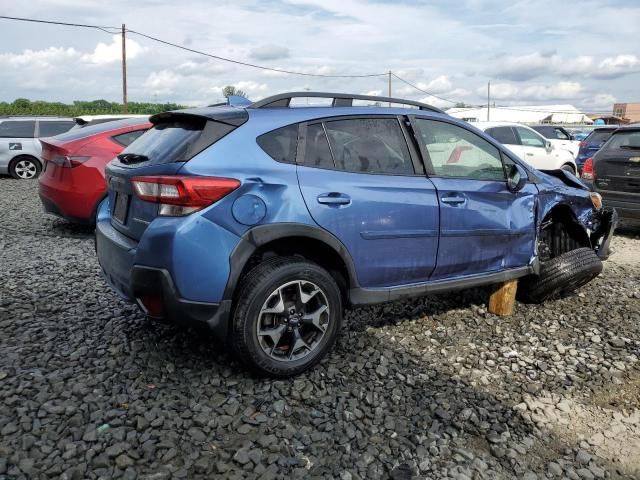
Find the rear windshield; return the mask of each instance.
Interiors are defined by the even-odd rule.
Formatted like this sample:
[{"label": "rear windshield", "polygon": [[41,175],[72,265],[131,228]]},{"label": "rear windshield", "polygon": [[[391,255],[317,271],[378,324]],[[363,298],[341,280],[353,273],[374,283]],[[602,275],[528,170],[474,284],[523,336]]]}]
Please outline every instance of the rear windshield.
[{"label": "rear windshield", "polygon": [[122,120],[109,121],[99,124],[90,126],[86,126],[82,128],[76,128],[60,135],[56,136],[56,140],[65,141],[73,141],[94,135],[130,126],[141,125],[148,122],[148,120],[139,118],[129,118]]},{"label": "rear windshield", "polygon": [[136,140],[119,155],[120,162],[126,165],[137,164],[151,165],[178,162],[186,162],[233,130],[237,127],[199,117],[187,119],[181,119],[159,123]]},{"label": "rear windshield", "polygon": [[593,131],[586,139],[585,141],[590,144],[599,145],[603,143],[608,140],[612,133],[612,131]]},{"label": "rear windshield", "polygon": [[619,132],[612,136],[609,142],[605,145],[606,150],[615,150],[620,149],[624,150],[627,149],[640,150],[640,131],[630,131],[626,132]]}]

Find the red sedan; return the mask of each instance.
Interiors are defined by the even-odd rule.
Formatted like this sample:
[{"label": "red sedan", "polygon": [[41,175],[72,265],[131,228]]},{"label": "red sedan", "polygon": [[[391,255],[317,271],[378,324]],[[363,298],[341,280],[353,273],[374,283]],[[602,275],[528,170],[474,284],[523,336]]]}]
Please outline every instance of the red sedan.
[{"label": "red sedan", "polygon": [[105,174],[105,166],[126,147],[152,126],[146,118],[131,118],[123,120],[114,121],[76,129],[57,136],[40,140],[43,146],[42,155],[44,170],[39,179],[39,193],[45,212],[60,216],[72,222],[90,224],[94,223],[97,206],[106,195]]}]

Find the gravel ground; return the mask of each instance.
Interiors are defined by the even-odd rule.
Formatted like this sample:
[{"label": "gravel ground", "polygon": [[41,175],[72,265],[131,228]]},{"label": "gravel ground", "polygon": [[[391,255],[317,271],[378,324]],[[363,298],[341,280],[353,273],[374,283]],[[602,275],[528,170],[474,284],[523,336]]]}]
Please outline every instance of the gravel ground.
[{"label": "gravel ground", "polygon": [[0,478],[267,478],[495,478],[640,478],[640,231],[625,231],[614,239],[614,253],[600,277],[573,296],[538,306],[519,305],[511,318],[499,318],[486,312],[487,290],[481,289],[351,311],[336,348],[316,369],[287,382],[253,378],[210,338],[177,328],[148,322],[135,308],[122,302],[102,281],[94,252],[92,232],[41,214],[35,181],[0,180]]}]

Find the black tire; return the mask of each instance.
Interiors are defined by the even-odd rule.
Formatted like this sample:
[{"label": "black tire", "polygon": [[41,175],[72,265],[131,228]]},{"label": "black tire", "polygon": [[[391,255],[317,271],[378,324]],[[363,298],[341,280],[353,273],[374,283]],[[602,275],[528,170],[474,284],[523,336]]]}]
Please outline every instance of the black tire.
[{"label": "black tire", "polygon": [[[342,300],[339,288],[332,276],[320,266],[300,258],[292,257],[273,257],[254,267],[240,282],[234,304],[230,343],[238,358],[251,368],[263,375],[283,378],[298,374],[314,366],[327,354],[334,344],[342,322]],[[285,346],[279,347],[281,339],[274,342],[270,354],[265,351],[258,334],[259,323],[264,315],[264,307],[277,291],[292,282],[315,286],[322,292],[322,301],[327,303],[328,311],[324,318],[327,323],[324,331],[311,349],[299,359],[285,358],[286,352],[292,355],[294,341],[290,340],[281,358],[273,358],[274,350],[278,356]],[[286,313],[272,316],[274,322],[289,322],[291,317]],[[300,319],[298,331],[304,333],[302,327],[307,328]],[[283,335],[288,335],[290,339],[295,333],[287,329]],[[318,338],[316,334],[312,330],[310,338]],[[291,303],[285,310],[290,312]],[[302,312],[306,304],[300,308]]]},{"label": "black tire", "polygon": [[21,155],[13,158],[9,165],[9,174],[15,179],[33,179],[38,178],[42,170],[42,165],[36,158],[26,155]]},{"label": "black tire", "polygon": [[527,303],[540,303],[551,297],[565,295],[584,285],[599,275],[603,267],[601,260],[590,248],[579,248],[560,255],[542,263],[539,275],[527,277],[520,282],[518,293],[519,299]]}]

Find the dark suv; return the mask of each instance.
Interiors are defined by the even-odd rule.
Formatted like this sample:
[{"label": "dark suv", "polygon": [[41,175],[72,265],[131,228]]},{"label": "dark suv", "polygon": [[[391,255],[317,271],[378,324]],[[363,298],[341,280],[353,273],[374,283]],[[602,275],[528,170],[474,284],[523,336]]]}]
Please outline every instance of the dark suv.
[{"label": "dark suv", "polygon": [[[151,118],[153,126],[107,166],[108,197],[99,207],[96,230],[97,255],[108,282],[125,298],[136,303],[151,317],[205,326],[229,341],[240,358],[263,373],[282,377],[300,372],[319,362],[337,339],[345,306],[376,303],[522,278],[521,294],[534,302],[584,284],[600,272],[615,223],[615,212],[603,209],[598,194],[589,191],[576,177],[563,171],[537,172],[494,139],[470,125],[426,104],[397,99],[356,95],[302,92],[279,95],[255,102],[162,113]],[[329,97],[331,106],[292,106],[296,97]],[[396,103],[397,107],[355,106],[354,101]]]},{"label": "dark suv", "polygon": [[580,146],[578,154],[576,158],[576,164],[578,167],[580,173],[587,159],[592,157],[604,144],[618,127],[619,126],[605,126],[601,127],[596,127],[585,139],[580,142]]},{"label": "dark suv", "polygon": [[594,191],[599,192],[607,205],[615,207],[622,219],[627,223],[640,224],[640,123],[617,128],[608,140],[596,154],[586,162],[583,171],[582,178],[592,184]]}]

